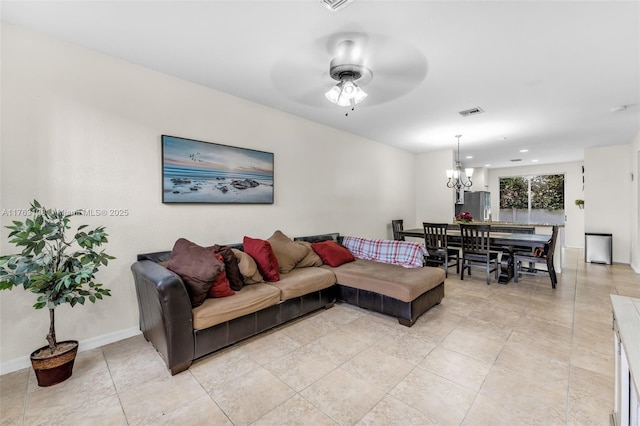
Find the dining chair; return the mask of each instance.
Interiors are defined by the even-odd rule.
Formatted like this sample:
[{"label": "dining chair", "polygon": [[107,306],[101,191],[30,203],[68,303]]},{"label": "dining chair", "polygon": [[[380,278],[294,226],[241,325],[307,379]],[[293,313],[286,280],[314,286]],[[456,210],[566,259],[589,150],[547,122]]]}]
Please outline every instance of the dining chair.
[{"label": "dining chair", "polygon": [[405,241],[405,237],[401,235],[400,236],[400,231],[403,231],[403,220],[401,219],[399,220],[392,220],[392,227],[393,239],[399,241]]},{"label": "dining chair", "polygon": [[[556,272],[554,266],[554,253],[559,227],[555,224],[552,228],[552,233],[549,240],[543,248],[536,249],[532,252],[524,253],[514,252],[514,282],[517,283],[520,275],[534,275],[539,272],[543,272],[548,273],[552,284],[552,288],[556,289],[557,279]],[[528,263],[527,268],[523,267],[524,262]],[[546,264],[546,269],[543,268],[540,264]]]},{"label": "dining chair", "polygon": [[495,277],[498,281],[500,272],[499,265],[499,256],[501,252],[495,250],[491,250],[490,243],[490,225],[483,225],[463,224],[459,224],[462,244],[462,257],[461,280],[464,280],[465,268],[470,276],[471,274],[471,267],[485,268],[486,272],[487,285],[490,281],[491,272],[495,272]]},{"label": "dining chair", "polygon": [[425,241],[425,246],[427,250],[427,256],[425,256],[425,266],[436,266],[443,265],[445,270],[445,277],[448,277],[448,267],[455,264],[456,268],[456,273],[459,273],[459,263],[460,259],[459,248],[449,247],[447,233],[448,223],[431,223],[423,222],[424,235]]}]

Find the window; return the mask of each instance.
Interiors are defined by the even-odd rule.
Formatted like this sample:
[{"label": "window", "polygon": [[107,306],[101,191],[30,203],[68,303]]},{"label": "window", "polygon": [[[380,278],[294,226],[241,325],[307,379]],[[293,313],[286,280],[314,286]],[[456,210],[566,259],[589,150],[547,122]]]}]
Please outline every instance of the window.
[{"label": "window", "polygon": [[544,175],[500,178],[500,194],[499,217],[500,221],[519,223],[539,223],[562,224],[565,218],[564,209],[564,174]]}]

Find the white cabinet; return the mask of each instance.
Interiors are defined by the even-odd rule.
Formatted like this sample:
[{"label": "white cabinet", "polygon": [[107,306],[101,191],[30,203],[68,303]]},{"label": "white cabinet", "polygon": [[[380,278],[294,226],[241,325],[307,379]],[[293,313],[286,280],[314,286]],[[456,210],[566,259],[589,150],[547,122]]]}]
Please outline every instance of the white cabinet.
[{"label": "white cabinet", "polygon": [[640,299],[614,295],[610,295],[613,311],[613,319],[615,354],[615,372],[614,411],[612,415],[612,424],[616,426],[640,426],[640,402],[638,389],[640,384]]}]

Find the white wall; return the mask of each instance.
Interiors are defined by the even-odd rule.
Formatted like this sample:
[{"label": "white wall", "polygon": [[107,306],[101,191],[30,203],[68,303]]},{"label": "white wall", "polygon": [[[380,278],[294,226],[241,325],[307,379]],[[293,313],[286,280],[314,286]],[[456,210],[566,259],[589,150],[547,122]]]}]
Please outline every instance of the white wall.
[{"label": "white wall", "polygon": [[[106,251],[118,258],[97,276],[112,291],[113,297],[94,305],[57,308],[57,338],[83,341],[138,332],[138,309],[130,267],[137,253],[170,249],[177,238],[184,237],[201,244],[240,242],[245,235],[267,239],[278,228],[290,236],[332,232],[378,238],[389,237],[388,224],[395,217],[411,218],[416,212],[415,155],[348,134],[106,56],[3,24],[1,60],[2,108],[0,192],[1,209],[25,208],[35,198],[52,208],[129,209],[128,217],[84,217],[81,223],[105,226],[111,238]],[[275,156],[275,203],[271,205],[165,205],[161,203],[161,133],[273,152]],[[0,369],[27,357],[30,352],[44,344],[48,325],[48,312],[30,308],[36,297],[19,289],[0,292]],[[15,251],[7,242],[7,229],[0,229],[0,254]],[[0,216],[2,227],[22,217]]]},{"label": "white wall", "polygon": [[524,176],[543,174],[565,174],[565,213],[566,217],[564,233],[564,246],[580,248],[584,247],[584,210],[578,208],[575,204],[575,199],[584,199],[584,194],[582,188],[582,163],[576,162],[560,163],[552,164],[489,169],[489,186],[491,194],[492,213],[495,220],[499,220],[498,214],[499,210],[499,180],[501,177]]},{"label": "white wall", "polygon": [[621,145],[609,147],[592,148],[585,151],[585,232],[596,233],[611,233],[613,240],[613,262],[631,263],[631,254],[632,189],[631,172],[632,163],[631,156],[631,145]]},{"label": "white wall", "polygon": [[631,163],[630,168],[633,172],[633,180],[631,186],[631,212],[630,216],[631,252],[631,267],[638,273],[640,273],[640,181],[640,132],[638,132],[629,147],[630,153],[629,157]]},{"label": "white wall", "polygon": [[454,159],[454,152],[451,150],[444,150],[418,155],[416,159],[416,192],[415,196],[416,202],[415,223],[411,225],[404,228],[421,227],[423,222],[451,222],[454,216],[455,190],[446,187],[446,170],[451,169]]}]

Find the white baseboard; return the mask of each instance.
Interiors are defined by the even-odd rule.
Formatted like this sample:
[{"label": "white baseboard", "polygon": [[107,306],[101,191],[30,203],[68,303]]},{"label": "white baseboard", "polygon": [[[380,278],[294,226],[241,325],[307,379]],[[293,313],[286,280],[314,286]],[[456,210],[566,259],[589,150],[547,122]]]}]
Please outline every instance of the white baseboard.
[{"label": "white baseboard", "polygon": [[[141,331],[136,327],[131,327],[133,328],[126,329],[81,341],[79,343],[79,352],[90,350],[99,347],[122,340],[141,334]],[[30,356],[26,356],[17,358],[6,362],[0,363],[0,375],[6,374],[12,372],[25,368],[31,367]]]}]

